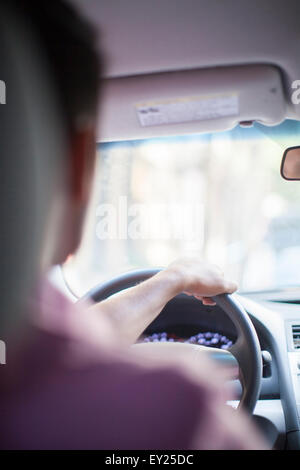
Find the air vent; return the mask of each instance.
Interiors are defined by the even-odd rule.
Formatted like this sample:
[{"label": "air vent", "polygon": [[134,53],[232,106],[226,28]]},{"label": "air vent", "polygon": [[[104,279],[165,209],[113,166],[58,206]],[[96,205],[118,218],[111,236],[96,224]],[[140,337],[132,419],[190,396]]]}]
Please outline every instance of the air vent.
[{"label": "air vent", "polygon": [[300,349],[300,324],[296,325],[292,325],[292,329],[293,343],[294,349]]}]

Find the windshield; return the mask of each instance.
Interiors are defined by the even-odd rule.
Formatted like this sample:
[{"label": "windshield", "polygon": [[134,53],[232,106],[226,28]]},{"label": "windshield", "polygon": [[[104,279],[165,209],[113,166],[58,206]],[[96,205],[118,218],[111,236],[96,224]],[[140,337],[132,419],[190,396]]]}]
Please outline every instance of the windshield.
[{"label": "windshield", "polygon": [[66,279],[73,291],[79,296],[95,285],[115,275],[131,269],[156,266],[163,267],[184,253],[197,251],[205,259],[221,266],[226,275],[238,283],[240,291],[269,289],[300,284],[300,183],[284,181],[280,175],[280,163],[283,152],[286,147],[300,143],[300,124],[295,121],[286,121],[280,125],[269,128],[256,124],[251,128],[238,127],[229,131],[216,133],[99,144],[97,150],[97,165],[92,198],[82,243],[78,253],[65,263],[64,270]]}]

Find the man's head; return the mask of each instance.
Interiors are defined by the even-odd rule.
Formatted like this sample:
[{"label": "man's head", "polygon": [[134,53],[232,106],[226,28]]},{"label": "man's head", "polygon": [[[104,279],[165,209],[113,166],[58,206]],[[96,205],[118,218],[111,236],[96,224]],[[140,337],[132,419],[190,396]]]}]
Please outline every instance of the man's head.
[{"label": "man's head", "polygon": [[61,194],[56,203],[64,206],[62,213],[61,228],[57,233],[59,239],[51,243],[52,249],[48,254],[47,265],[63,262],[68,255],[76,250],[80,241],[84,215],[89,197],[95,160],[95,134],[100,80],[102,69],[99,51],[96,50],[94,32],[89,24],[77,14],[70,5],[61,0],[51,0],[51,2],[41,2],[37,0],[21,1],[15,0],[16,7],[20,10],[28,22],[28,26],[35,34],[41,51],[46,60],[47,69],[54,86],[63,120],[67,137],[66,172],[66,187],[62,198]]}]

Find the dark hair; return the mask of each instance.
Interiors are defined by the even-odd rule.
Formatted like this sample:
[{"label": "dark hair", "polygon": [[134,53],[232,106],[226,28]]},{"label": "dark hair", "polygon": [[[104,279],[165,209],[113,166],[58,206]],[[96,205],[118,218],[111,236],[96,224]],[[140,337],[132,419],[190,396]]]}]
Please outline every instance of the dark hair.
[{"label": "dark hair", "polygon": [[82,116],[95,117],[100,89],[100,79],[102,72],[102,60],[99,52],[96,48],[96,35],[90,24],[70,5],[62,0],[53,0],[46,2],[39,0],[15,0],[14,2],[18,9],[21,9],[25,18],[33,28],[37,36],[50,68],[63,112],[65,115],[67,127],[71,134],[75,129],[77,120]]}]

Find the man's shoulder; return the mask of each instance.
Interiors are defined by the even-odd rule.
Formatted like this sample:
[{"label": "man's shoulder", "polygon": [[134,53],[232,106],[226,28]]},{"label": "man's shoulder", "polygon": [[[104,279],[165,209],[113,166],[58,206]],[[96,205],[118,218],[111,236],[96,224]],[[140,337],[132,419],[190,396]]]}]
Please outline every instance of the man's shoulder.
[{"label": "man's shoulder", "polygon": [[[204,413],[209,399],[206,387],[189,380],[185,374],[173,367],[154,367],[150,369],[127,361],[123,358],[119,361],[114,358],[111,362],[108,357],[104,364],[96,366],[94,376],[91,380],[91,384],[94,390],[96,385],[98,372],[98,398],[96,407],[100,407],[101,423],[106,431],[105,439],[106,445],[110,445],[114,438],[116,431],[120,438],[119,442],[115,442],[116,447],[121,448],[159,448],[163,449],[176,448],[189,448],[199,425],[200,414]],[[116,423],[117,429],[111,424]]]}]

